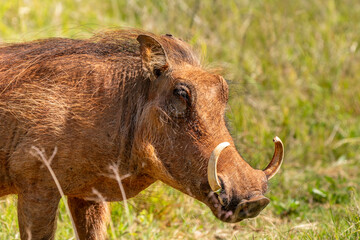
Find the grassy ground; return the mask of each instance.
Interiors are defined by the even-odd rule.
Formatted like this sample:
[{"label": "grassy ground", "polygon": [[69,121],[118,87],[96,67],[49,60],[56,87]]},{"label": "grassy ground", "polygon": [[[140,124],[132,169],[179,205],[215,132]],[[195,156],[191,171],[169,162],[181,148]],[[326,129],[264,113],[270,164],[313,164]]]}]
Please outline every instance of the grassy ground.
[{"label": "grassy ground", "polygon": [[[329,1],[323,0],[304,1],[300,0],[242,1],[179,1],[57,0],[2,0],[0,4],[0,40],[7,42],[21,41],[54,36],[75,37],[85,37],[98,30],[115,27],[137,27],[158,33],[171,33],[189,41],[204,57],[205,64],[224,67],[224,76],[229,80],[231,93],[228,114],[230,128],[239,150],[252,166],[262,168],[269,162],[273,149],[271,138],[276,135],[283,139],[286,148],[284,165],[280,173],[272,181],[268,195],[272,201],[259,217],[236,224],[225,224],[215,219],[204,205],[162,184],[158,183],[129,202],[130,216],[126,216],[122,203],[112,203],[112,223],[109,228],[109,235],[114,239],[360,239],[360,176],[359,172],[360,152],[360,59],[360,3],[356,0]],[[0,239],[18,239],[15,196],[0,200]],[[62,204],[58,224],[57,239],[71,239],[73,235],[69,219]]]}]

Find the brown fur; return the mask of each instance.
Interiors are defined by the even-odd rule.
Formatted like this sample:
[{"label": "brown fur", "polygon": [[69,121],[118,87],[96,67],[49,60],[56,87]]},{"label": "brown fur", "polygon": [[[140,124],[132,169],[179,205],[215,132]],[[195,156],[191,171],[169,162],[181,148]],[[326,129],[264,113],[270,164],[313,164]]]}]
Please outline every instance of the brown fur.
[{"label": "brown fur", "polygon": [[[254,170],[243,160],[233,147],[226,149],[219,160],[219,173],[227,190],[221,194],[228,200],[228,207],[224,210],[216,203],[207,182],[206,167],[209,156],[216,145],[224,141],[233,142],[225,126],[224,113],[228,95],[227,85],[222,77],[202,69],[198,59],[187,43],[170,36],[159,36],[138,30],[121,30],[98,34],[89,39],[79,40],[57,38],[0,46],[0,195],[19,194],[18,214],[21,237],[25,239],[30,236],[34,239],[51,239],[54,235],[57,205],[60,198],[57,188],[48,171],[37,158],[30,153],[31,146],[43,147],[49,156],[56,145],[58,152],[51,165],[68,200],[81,239],[104,239],[106,216],[108,212],[94,189],[108,201],[122,201],[122,195],[110,166],[116,166],[120,176],[126,176],[122,181],[127,198],[133,197],[155,181],[160,180],[206,203],[218,218],[222,218],[222,214],[239,201],[255,194],[263,194],[266,190],[266,177],[262,171]],[[184,89],[191,92],[185,98],[183,94],[184,90],[182,86],[188,86]],[[180,87],[179,93],[173,88]]]},{"label": "brown fur", "polygon": [[75,224],[77,227],[78,234],[80,239],[105,239],[106,237],[107,224],[109,215],[109,211],[107,203],[101,202],[87,201],[80,198],[75,198],[77,197],[71,198],[71,196],[68,200],[68,204],[72,215],[74,219]]}]

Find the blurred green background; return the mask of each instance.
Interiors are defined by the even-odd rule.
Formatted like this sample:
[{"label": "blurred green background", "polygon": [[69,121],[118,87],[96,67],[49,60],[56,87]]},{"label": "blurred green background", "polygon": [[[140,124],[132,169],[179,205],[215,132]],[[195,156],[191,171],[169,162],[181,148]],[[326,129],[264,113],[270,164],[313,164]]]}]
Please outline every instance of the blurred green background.
[{"label": "blurred green background", "polygon": [[[204,1],[188,0],[182,1],[132,0],[0,0],[0,42],[18,42],[50,37],[86,38],[99,31],[121,27],[136,27],[160,34],[170,33],[187,41],[201,54],[205,65],[224,68],[224,76],[230,84],[230,99],[227,115],[230,129],[239,151],[253,167],[262,168],[266,166],[273,152],[272,138],[277,134],[285,143],[285,161],[281,170],[271,182],[269,194],[272,203],[256,218],[235,224],[225,224],[216,219],[205,205],[160,183],[156,184],[129,202],[130,216],[126,216],[123,203],[112,203],[112,219],[108,231],[111,239],[360,239],[359,167],[360,159],[360,70],[360,2],[356,0],[329,1],[325,0],[274,0]],[[0,239],[19,239],[16,215],[16,196],[0,199]],[[62,204],[58,222],[57,239],[71,239],[73,235],[70,222]]]}]

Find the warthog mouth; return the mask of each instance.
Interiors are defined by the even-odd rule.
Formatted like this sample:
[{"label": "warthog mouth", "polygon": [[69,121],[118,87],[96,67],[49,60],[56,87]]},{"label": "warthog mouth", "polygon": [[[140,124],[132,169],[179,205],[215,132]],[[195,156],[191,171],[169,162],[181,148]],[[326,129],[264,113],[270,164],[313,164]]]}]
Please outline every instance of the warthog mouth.
[{"label": "warthog mouth", "polygon": [[213,191],[208,194],[208,202],[213,207],[210,207],[217,218],[224,222],[234,223],[239,222],[245,219],[249,218],[253,218],[259,215],[260,212],[269,204],[270,200],[262,195],[259,195],[248,200],[245,199],[241,200],[234,211],[226,208],[220,201],[218,197]]},{"label": "warthog mouth", "polygon": [[[232,222],[232,221],[234,217],[234,212],[230,210],[226,210],[220,202],[217,195],[213,192],[210,192],[208,195],[208,203],[211,204],[210,208],[213,212],[214,215],[219,219],[224,222]],[[239,220],[240,221],[244,219]]]}]

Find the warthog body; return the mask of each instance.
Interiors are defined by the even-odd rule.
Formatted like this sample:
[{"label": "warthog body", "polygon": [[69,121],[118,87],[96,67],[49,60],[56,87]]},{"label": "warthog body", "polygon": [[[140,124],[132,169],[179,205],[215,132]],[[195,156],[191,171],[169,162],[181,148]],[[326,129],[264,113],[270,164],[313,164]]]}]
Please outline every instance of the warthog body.
[{"label": "warthog body", "polygon": [[[228,87],[223,78],[202,68],[197,57],[186,43],[169,35],[159,36],[138,30],[120,30],[100,34],[85,40],[76,40],[58,38],[0,46],[0,196],[18,194],[18,214],[21,239],[53,239],[56,226],[56,214],[61,195],[49,171],[44,165],[34,147],[39,148],[48,160],[56,147],[57,153],[50,163],[68,202],[80,239],[104,239],[106,230],[107,206],[103,201],[123,201],[123,195],[115,176],[119,175],[127,198],[131,198],[153,183],[159,180],[207,204],[216,216],[223,221],[234,222],[257,215],[270,201],[262,195],[267,191],[267,181],[277,170],[281,163],[282,147],[277,139],[278,151],[265,171],[252,169],[239,155],[225,126],[224,115],[228,94]],[[215,160],[215,180],[211,180],[208,170]],[[221,149],[213,150],[219,145],[224,149],[216,165]],[[213,160],[208,161],[213,151]],[[223,146],[221,142],[230,143]]]}]

